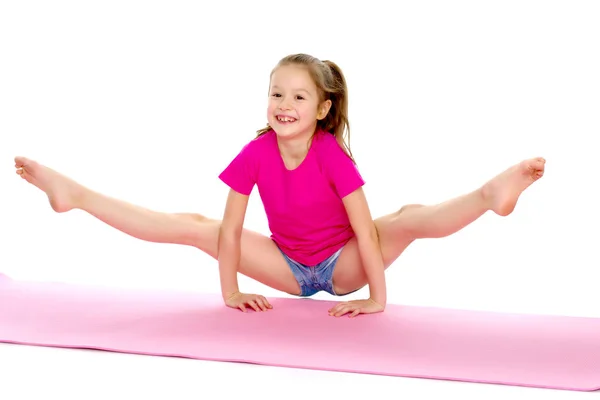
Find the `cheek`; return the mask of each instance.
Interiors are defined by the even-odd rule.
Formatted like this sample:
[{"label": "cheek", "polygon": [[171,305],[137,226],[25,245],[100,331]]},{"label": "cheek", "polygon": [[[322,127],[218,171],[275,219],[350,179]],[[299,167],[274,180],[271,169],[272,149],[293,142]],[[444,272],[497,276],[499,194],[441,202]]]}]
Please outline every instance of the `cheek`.
[{"label": "cheek", "polygon": [[303,118],[313,120],[311,119],[316,119],[318,110],[311,106],[306,105],[301,107],[297,109],[298,112]]},{"label": "cheek", "polygon": [[269,111],[273,111],[277,110],[280,104],[280,100],[272,97],[270,97],[267,104],[267,107]]}]

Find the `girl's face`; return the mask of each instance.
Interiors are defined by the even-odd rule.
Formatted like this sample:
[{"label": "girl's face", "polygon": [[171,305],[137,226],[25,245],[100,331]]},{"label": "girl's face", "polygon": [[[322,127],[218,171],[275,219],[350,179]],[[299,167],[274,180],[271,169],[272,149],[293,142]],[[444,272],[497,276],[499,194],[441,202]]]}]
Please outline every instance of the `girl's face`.
[{"label": "girl's face", "polygon": [[297,137],[308,138],[314,133],[318,120],[325,117],[330,107],[330,100],[320,105],[317,88],[306,69],[300,66],[288,65],[279,68],[272,74],[267,114],[269,124],[280,137],[288,139]]}]

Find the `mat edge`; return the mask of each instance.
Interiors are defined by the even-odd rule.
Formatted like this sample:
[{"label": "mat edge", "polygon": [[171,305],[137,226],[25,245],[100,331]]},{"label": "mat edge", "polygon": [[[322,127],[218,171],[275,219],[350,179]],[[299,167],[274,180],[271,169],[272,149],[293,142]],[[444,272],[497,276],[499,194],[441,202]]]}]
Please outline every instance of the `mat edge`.
[{"label": "mat edge", "polygon": [[335,369],[331,369],[320,367],[309,367],[300,365],[288,364],[277,364],[239,359],[213,358],[206,357],[204,358],[175,354],[163,353],[155,353],[133,352],[114,348],[77,345],[66,345],[32,342],[25,342],[0,339],[0,343],[8,344],[18,346],[27,346],[53,348],[69,350],[80,350],[97,351],[110,353],[123,354],[164,358],[178,358],[210,362],[216,362],[245,364],[281,368],[300,369],[318,371],[343,373],[382,376],[411,379],[422,379],[455,382],[517,387],[547,390],[556,390],[574,392],[596,392],[600,390],[600,386],[596,386],[589,388],[580,388],[529,384],[482,380],[452,378],[448,377],[404,374],[395,374],[367,371]]}]

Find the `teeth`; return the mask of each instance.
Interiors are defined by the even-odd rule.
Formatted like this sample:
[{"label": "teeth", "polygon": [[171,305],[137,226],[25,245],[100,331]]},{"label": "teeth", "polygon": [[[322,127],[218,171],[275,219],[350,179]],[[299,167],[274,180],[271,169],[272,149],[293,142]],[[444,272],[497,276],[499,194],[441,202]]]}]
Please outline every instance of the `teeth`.
[{"label": "teeth", "polygon": [[295,121],[295,119],[290,117],[278,117],[278,120],[282,122],[291,122]]}]

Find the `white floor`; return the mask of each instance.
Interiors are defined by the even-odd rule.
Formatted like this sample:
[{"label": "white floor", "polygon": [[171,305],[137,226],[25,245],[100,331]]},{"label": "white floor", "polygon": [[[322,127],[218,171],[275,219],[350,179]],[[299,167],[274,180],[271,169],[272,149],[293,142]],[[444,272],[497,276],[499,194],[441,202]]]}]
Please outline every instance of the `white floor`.
[{"label": "white floor", "polygon": [[523,399],[531,400],[580,399],[600,399],[600,392],[575,392],[496,385],[377,376],[270,367],[243,364],[211,362],[173,358],[153,357],[82,350],[73,350],[0,344],[0,397],[9,400],[27,400],[44,398],[68,400],[133,399],[174,399],[181,400],[207,398],[222,399],[226,398],[267,400],[316,398],[323,399],[444,399],[459,398],[464,400]]}]

